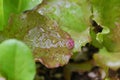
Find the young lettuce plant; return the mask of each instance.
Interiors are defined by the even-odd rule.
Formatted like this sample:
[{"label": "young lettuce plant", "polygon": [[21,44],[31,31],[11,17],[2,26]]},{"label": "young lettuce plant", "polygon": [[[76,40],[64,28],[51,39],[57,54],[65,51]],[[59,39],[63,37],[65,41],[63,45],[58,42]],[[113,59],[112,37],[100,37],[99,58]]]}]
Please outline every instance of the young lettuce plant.
[{"label": "young lettuce plant", "polygon": [[[23,40],[29,46],[33,49],[33,54],[35,55],[35,59],[38,60],[46,66],[46,67],[51,68],[55,67],[62,66],[67,63],[70,58],[72,54],[72,49],[74,45],[74,41],[71,38],[72,37],[75,41],[75,46],[74,51],[81,51],[81,46],[85,45],[88,42],[90,42],[89,28],[90,22],[89,24],[89,19],[91,13],[89,7],[88,9],[88,5],[90,7],[89,3],[85,0],[80,2],[77,0],[76,1],[72,0],[71,1],[65,0],[67,1],[61,0],[47,0],[49,1],[44,1],[39,5],[37,7],[30,11],[28,11],[20,15],[14,15],[10,18],[8,26],[6,29],[6,31],[2,32],[2,35],[7,37],[5,38],[16,38],[20,40]],[[89,15],[85,13],[90,13]],[[85,4],[86,5],[81,5],[81,4]],[[7,33],[9,30],[9,34]],[[63,30],[59,29],[62,28]],[[67,31],[68,33],[64,32]]]},{"label": "young lettuce plant", "polygon": [[[73,52],[79,52],[81,51],[81,47],[85,45],[86,43],[90,42],[95,46],[101,49],[99,53],[94,55],[94,59],[98,65],[99,65],[104,68],[104,66],[115,70],[119,68],[120,66],[119,62],[120,48],[120,39],[119,33],[120,22],[119,18],[120,16],[119,12],[120,2],[119,0],[112,0],[108,1],[100,0],[102,1],[94,0],[64,0],[43,0],[43,2],[33,9],[25,12],[18,15],[12,14],[9,20],[7,27],[2,31],[0,33],[0,41],[11,38],[15,38],[23,41],[24,42],[32,49],[35,60],[39,61],[47,67],[52,68],[60,66],[67,64]],[[90,18],[92,15],[92,20],[94,20],[101,28],[102,26],[102,30],[103,31],[95,33],[93,28],[88,27],[92,24],[90,23]],[[3,12],[5,12],[3,9],[3,0],[1,0],[2,7],[0,7],[1,12],[0,17],[1,15],[1,24],[5,22],[3,21],[7,22],[7,20],[11,12],[10,10],[8,14],[7,12],[6,14],[8,17],[4,18]],[[11,9],[12,11],[16,11],[16,13],[19,13],[19,10]],[[27,9],[24,9],[20,8],[20,12]],[[91,10],[91,2],[92,4],[92,9],[94,10]],[[74,42],[75,42],[75,46],[74,46]],[[72,52],[73,46],[74,48]],[[76,58],[76,54],[75,57],[73,58]],[[114,58],[111,57],[114,56]],[[108,18],[110,17],[111,19]],[[2,26],[1,29],[2,30]]]},{"label": "young lettuce plant", "polygon": [[[120,68],[120,59],[119,61],[120,55],[120,13],[119,15],[120,11],[119,9],[120,5],[120,0],[111,0],[107,1],[103,0],[97,1],[99,0],[91,0],[93,9],[93,18],[91,18],[99,24],[97,25],[100,25],[103,29],[103,31],[95,34],[96,38],[96,39],[99,43],[103,45],[103,47],[100,51],[99,53],[101,54],[95,54],[94,57],[95,61],[102,67],[105,67],[110,68],[114,70],[118,70],[116,69]],[[97,44],[96,46],[98,47]]]}]

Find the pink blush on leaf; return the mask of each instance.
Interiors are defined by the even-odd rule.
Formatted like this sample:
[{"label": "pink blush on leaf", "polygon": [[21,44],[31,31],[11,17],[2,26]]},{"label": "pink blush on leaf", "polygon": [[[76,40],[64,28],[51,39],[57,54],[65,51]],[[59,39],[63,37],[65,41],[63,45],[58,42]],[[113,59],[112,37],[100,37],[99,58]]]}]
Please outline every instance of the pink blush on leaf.
[{"label": "pink blush on leaf", "polygon": [[69,38],[66,44],[67,48],[69,49],[73,49],[74,47],[74,40],[71,38]]}]

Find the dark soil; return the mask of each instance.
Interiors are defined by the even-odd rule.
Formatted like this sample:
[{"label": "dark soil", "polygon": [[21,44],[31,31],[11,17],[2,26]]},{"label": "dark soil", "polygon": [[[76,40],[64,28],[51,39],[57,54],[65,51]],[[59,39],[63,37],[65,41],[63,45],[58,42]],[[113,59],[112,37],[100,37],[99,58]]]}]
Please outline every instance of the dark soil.
[{"label": "dark soil", "polygon": [[[64,74],[64,67],[60,67],[52,69],[47,69],[46,67],[39,63],[36,63],[37,67],[37,72],[36,76],[34,80],[65,80],[64,76],[67,74]],[[100,68],[96,66],[97,67],[94,67],[89,71],[84,72],[76,71],[71,72],[71,79],[69,80],[102,80],[101,75]]]}]

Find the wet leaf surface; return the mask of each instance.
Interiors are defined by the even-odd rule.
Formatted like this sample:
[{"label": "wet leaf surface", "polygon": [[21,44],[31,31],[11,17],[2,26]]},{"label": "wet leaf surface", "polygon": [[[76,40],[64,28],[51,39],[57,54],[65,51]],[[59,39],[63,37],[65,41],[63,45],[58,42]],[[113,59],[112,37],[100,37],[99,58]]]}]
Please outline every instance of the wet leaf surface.
[{"label": "wet leaf surface", "polygon": [[82,1],[78,0],[50,0],[46,1],[47,0],[43,1],[44,2],[40,4],[35,8],[34,9],[42,15],[46,16],[53,20],[57,21],[60,26],[60,28],[64,30],[69,33],[74,40],[75,42],[74,52],[76,52],[81,51],[81,47],[85,45],[86,43],[91,41],[91,38],[89,32],[90,21],[89,20],[92,13],[91,12],[91,8],[90,1],[86,0],[80,0]]},{"label": "wet leaf surface", "polygon": [[[41,15],[35,11],[29,11],[15,17],[14,15],[13,15],[10,20],[8,26],[6,30],[3,34],[9,38],[16,38],[21,40],[27,44],[33,51],[33,54],[35,58],[35,60],[40,62],[46,66],[46,67],[51,68],[52,68],[65,65],[66,64],[67,64],[72,54],[72,49],[74,46],[74,42],[73,40],[68,33],[60,29],[60,28],[56,21],[50,20],[50,19],[46,17]],[[9,35],[8,33],[9,31]]]}]

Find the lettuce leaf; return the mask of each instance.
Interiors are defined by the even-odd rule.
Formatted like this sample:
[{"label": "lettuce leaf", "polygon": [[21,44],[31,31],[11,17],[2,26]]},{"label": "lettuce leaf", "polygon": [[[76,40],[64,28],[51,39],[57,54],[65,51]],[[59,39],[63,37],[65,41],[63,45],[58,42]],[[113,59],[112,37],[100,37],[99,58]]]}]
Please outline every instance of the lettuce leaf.
[{"label": "lettuce leaf", "polygon": [[10,15],[14,13],[20,13],[26,10],[32,9],[33,7],[41,3],[43,1],[41,0],[12,0],[14,1],[8,0],[0,0],[0,31],[3,30],[6,25],[7,25],[8,21]]},{"label": "lettuce leaf", "polygon": [[[95,20],[98,24],[99,26],[100,24],[101,28],[102,26],[104,31],[102,31],[102,32],[97,34],[96,37],[97,40],[101,42],[101,44],[103,44],[106,48],[107,50],[115,52],[113,51],[120,51],[120,37],[119,35],[120,31],[120,27],[119,29],[120,25],[120,16],[119,12],[120,14],[120,8],[119,10],[120,4],[120,0],[111,0],[107,1],[103,0],[97,1],[99,0],[91,0],[92,5],[93,9],[93,20]],[[106,31],[106,29],[108,30],[107,33],[103,34],[103,32]]]},{"label": "lettuce leaf", "polygon": [[96,63],[97,64],[103,68],[106,69],[110,68],[114,70],[116,70],[120,68],[120,58],[119,60],[120,56],[120,52],[113,52],[115,53],[107,51],[105,48],[101,48],[103,49],[100,49],[99,54],[94,54],[94,59]]},{"label": "lettuce leaf", "polygon": [[43,1],[43,3],[37,6],[35,9],[37,11],[42,15],[46,16],[53,20],[57,21],[60,26],[60,28],[69,33],[74,40],[75,42],[74,52],[79,51],[81,51],[81,46],[83,46],[87,43],[91,41],[91,38],[89,32],[90,21],[88,20],[90,20],[91,12],[91,6],[89,1],[87,0],[49,0],[47,1]]},{"label": "lettuce leaf", "polygon": [[[94,33],[94,38],[93,42],[97,41],[98,42],[94,43],[97,47],[99,46],[95,44],[98,43],[102,45],[101,50],[100,48],[99,54],[95,54],[94,57],[95,60],[98,65],[106,69],[110,68],[114,70],[118,70],[116,69],[120,68],[120,58],[119,60],[120,56],[120,8],[119,10],[120,6],[120,0],[108,0],[110,1],[102,0],[91,0],[93,11],[93,15],[92,20],[96,21],[98,25],[99,25],[103,28],[102,32]],[[93,29],[91,32],[93,33]]]},{"label": "lettuce leaf", "polygon": [[0,74],[5,78],[0,78],[0,79],[13,80],[33,80],[35,75],[35,65],[31,50],[22,42],[18,40],[12,39],[4,41],[0,44]]},{"label": "lettuce leaf", "polygon": [[[33,10],[29,11],[28,11],[19,15],[12,15],[9,21],[9,23],[5,30],[6,31],[4,31],[0,33],[4,35],[2,36],[6,36],[6,39],[13,38],[17,38],[15,39],[22,40],[24,42],[32,49],[34,58],[36,61],[40,62],[45,65],[45,66],[49,68],[53,68],[65,65],[66,64],[67,64],[72,54],[72,49],[74,46],[74,42],[68,33],[64,31],[61,29],[60,28],[56,21],[52,20],[47,17],[44,16]],[[8,33],[9,31],[9,35]]]}]

